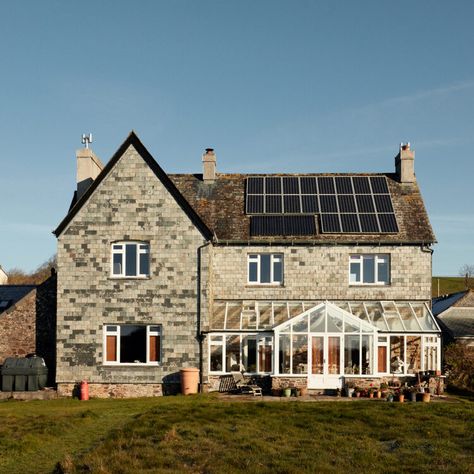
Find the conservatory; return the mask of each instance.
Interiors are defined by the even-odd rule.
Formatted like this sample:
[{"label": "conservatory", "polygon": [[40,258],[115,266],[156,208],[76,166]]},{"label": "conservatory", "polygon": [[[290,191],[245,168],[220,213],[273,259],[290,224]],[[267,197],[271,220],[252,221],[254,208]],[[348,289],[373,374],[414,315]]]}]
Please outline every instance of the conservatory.
[{"label": "conservatory", "polygon": [[336,388],[342,385],[344,378],[370,378],[388,376],[413,376],[422,371],[440,371],[440,330],[426,303],[385,301],[373,302],[258,302],[217,302],[211,325],[212,331],[209,335],[209,374],[223,374],[238,370],[250,374],[289,378],[293,377],[306,378],[308,388]]}]

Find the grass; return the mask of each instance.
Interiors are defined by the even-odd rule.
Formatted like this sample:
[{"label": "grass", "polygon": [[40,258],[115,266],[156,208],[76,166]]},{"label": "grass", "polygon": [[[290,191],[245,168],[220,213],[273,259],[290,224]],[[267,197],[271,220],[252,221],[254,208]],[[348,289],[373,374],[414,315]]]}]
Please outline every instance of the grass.
[{"label": "grass", "polygon": [[[438,296],[438,279],[439,281],[439,295],[443,295],[466,290],[465,277],[436,277],[436,276],[432,278],[432,296],[434,297]],[[468,279],[468,284],[469,288],[474,288],[474,278]]]},{"label": "grass", "polygon": [[207,473],[267,472],[286,473],[359,471],[384,472],[474,472],[474,422],[473,403],[465,400],[458,403],[400,404],[372,401],[299,403],[295,402],[254,402],[246,403],[218,401],[212,396],[124,400],[93,400],[86,402],[63,400],[44,402],[6,402],[0,404],[0,472],[42,473],[51,471],[56,467],[56,472],[133,473],[158,473],[162,472]]}]

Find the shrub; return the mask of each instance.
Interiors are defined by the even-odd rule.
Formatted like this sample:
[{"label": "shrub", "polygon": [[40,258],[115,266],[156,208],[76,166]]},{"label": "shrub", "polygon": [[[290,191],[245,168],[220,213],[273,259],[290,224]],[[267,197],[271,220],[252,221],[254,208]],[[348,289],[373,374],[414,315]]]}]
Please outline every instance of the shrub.
[{"label": "shrub", "polygon": [[447,346],[445,352],[445,367],[448,384],[460,389],[474,391],[474,348],[469,346],[464,342],[456,342]]}]

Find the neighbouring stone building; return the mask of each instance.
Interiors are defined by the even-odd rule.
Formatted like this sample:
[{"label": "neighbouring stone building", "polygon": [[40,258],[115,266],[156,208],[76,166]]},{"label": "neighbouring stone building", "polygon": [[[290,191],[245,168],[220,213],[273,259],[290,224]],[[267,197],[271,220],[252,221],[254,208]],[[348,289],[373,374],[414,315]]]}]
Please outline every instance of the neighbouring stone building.
[{"label": "neighbouring stone building", "polygon": [[55,370],[56,360],[55,347],[56,325],[56,275],[54,274],[40,285],[0,285],[0,366],[7,357],[23,357],[30,354],[35,354],[44,358],[49,371],[49,385],[53,385],[55,381]]},{"label": "neighbouring stone building", "polygon": [[433,299],[433,312],[443,332],[444,345],[454,342],[462,342],[474,349],[474,290],[471,289],[440,297]]},{"label": "neighbouring stone building", "polygon": [[408,143],[399,148],[394,173],[334,174],[276,174],[254,175],[217,173],[215,152],[208,148],[203,156],[203,174],[166,174],[132,131],[105,167],[89,148],[78,151],[78,187],[69,212],[57,228],[58,250],[57,381],[59,394],[70,395],[77,381],[88,379],[91,396],[155,395],[174,389],[181,367],[199,367],[203,388],[218,389],[222,377],[238,369],[268,386],[303,385],[311,389],[338,388],[347,380],[380,382],[389,378],[412,379],[420,371],[440,371],[440,330],[431,313],[431,261],[434,236],[414,174],[414,154]]}]

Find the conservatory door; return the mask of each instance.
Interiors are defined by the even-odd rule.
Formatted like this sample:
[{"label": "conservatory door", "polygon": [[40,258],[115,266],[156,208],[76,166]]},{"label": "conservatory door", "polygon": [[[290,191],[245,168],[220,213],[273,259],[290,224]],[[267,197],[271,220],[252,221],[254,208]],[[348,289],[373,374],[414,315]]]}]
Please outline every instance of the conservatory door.
[{"label": "conservatory door", "polygon": [[310,364],[311,370],[308,376],[308,388],[312,389],[321,388],[340,388],[342,382],[341,371],[342,365],[341,363],[342,353],[341,349],[342,345],[342,335],[313,335],[311,339]]}]

